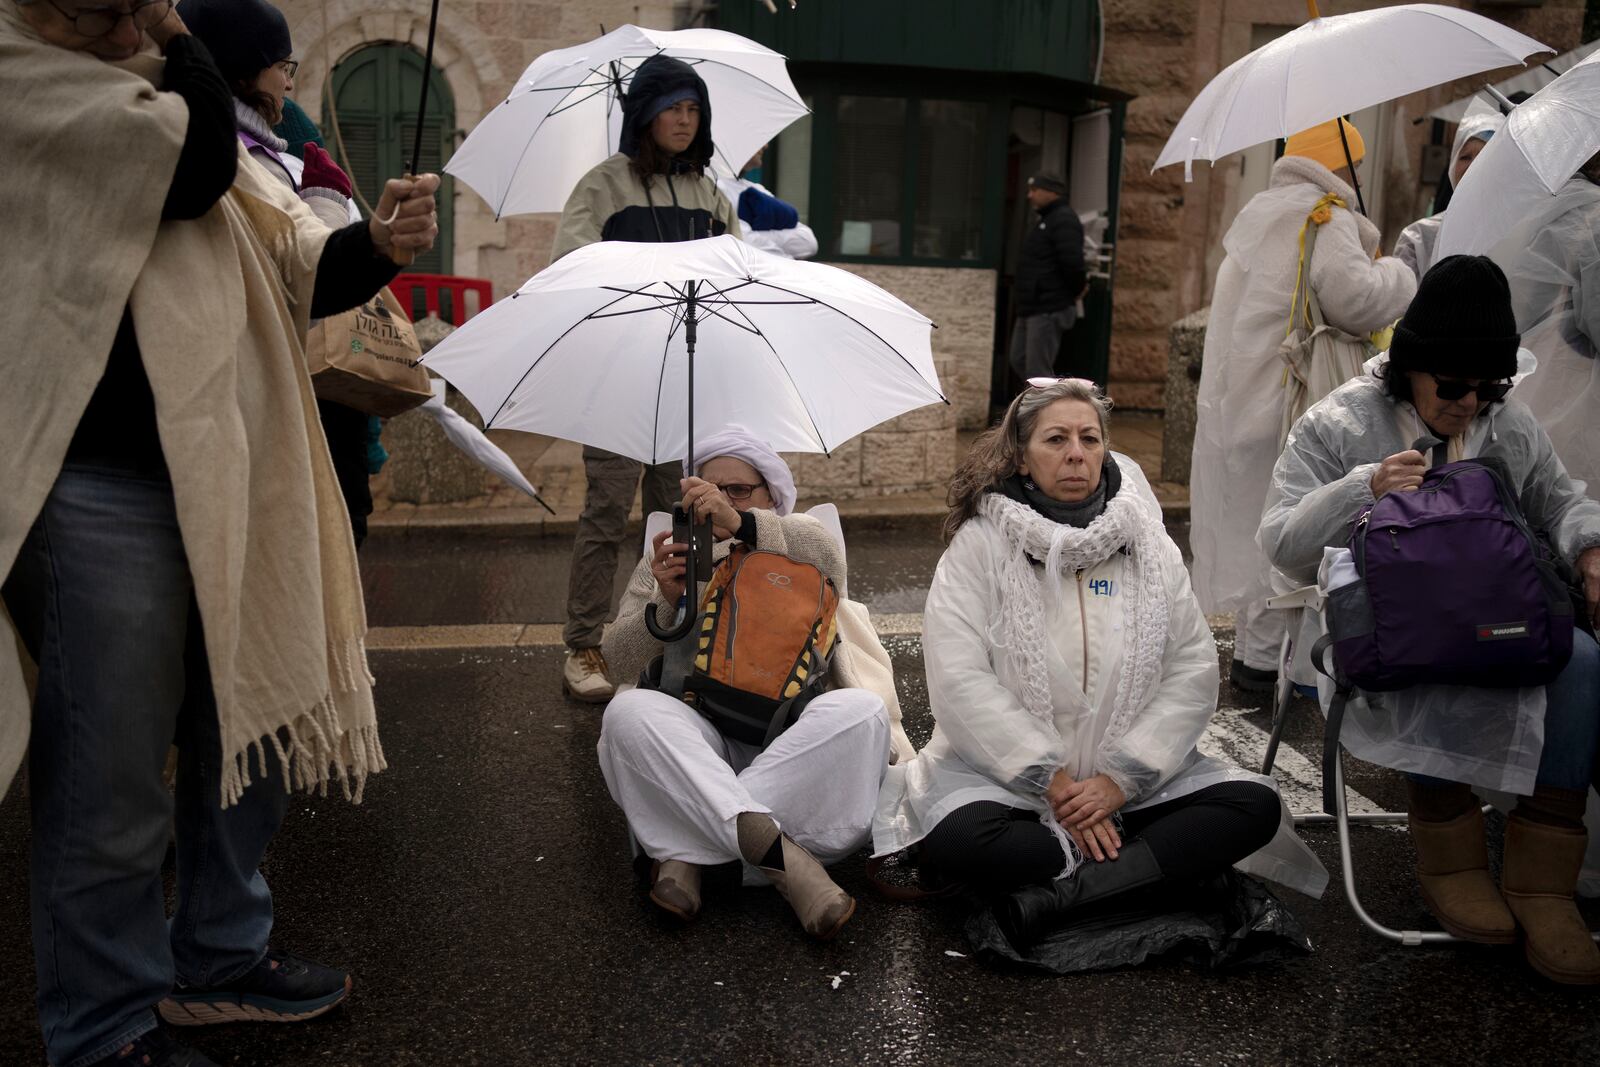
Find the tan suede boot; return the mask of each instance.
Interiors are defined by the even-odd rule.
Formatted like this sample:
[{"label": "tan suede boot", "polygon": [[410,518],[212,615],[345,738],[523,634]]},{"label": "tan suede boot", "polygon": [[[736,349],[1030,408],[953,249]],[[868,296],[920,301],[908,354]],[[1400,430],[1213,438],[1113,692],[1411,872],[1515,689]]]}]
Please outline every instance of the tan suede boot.
[{"label": "tan suede boot", "polygon": [[855,900],[834,883],[823,866],[803,848],[784,835],[781,839],[783,870],[758,867],[790,905],[807,933],[820,940],[827,941],[833,939],[853,915],[856,905]]},{"label": "tan suede boot", "polygon": [[648,896],[655,905],[683,922],[689,922],[695,918],[701,906],[701,868],[697,865],[674,860],[652,863],[652,887]]},{"label": "tan suede boot", "polygon": [[1414,813],[1408,816],[1408,825],[1418,856],[1417,875],[1423,901],[1442,927],[1454,936],[1477,943],[1502,945],[1514,943],[1517,924],[1489,874],[1482,809],[1474,805],[1462,814],[1444,823],[1421,820]]},{"label": "tan suede boot", "polygon": [[1530,820],[1518,811],[1507,819],[1503,875],[1503,895],[1523,933],[1525,959],[1537,972],[1557,983],[1577,985],[1600,985],[1600,952],[1574,902],[1574,893],[1587,845],[1587,834],[1580,822],[1575,826],[1556,826]]}]

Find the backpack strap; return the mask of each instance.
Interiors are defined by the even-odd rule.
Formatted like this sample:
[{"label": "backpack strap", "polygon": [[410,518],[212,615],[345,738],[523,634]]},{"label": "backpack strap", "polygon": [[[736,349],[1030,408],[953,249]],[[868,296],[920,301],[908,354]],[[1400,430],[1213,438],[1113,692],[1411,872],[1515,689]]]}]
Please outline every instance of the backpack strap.
[{"label": "backpack strap", "polygon": [[1336,689],[1326,717],[1322,770],[1323,811],[1332,817],[1336,812],[1336,771],[1339,758],[1339,741],[1345,709],[1353,690],[1349,683],[1338,676],[1337,671],[1331,672],[1324,665],[1326,654],[1333,644],[1332,634],[1324,634],[1317,639],[1311,650],[1312,663],[1317,670],[1334,681]]}]

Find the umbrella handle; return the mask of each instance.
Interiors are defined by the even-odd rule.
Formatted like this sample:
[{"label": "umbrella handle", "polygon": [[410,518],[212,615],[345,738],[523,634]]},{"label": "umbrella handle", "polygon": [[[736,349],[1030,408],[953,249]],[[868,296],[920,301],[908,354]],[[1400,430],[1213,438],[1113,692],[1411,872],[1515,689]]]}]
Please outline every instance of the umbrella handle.
[{"label": "umbrella handle", "polygon": [[[707,543],[713,535],[710,523],[694,523],[691,517],[688,551],[685,558],[685,601],[689,600],[690,595],[698,590],[698,582],[709,579],[710,575],[697,575],[697,564],[700,553],[696,549],[697,545]],[[684,618],[671,628],[663,627],[656,618],[654,610],[647,608],[644,618],[647,630],[656,639],[664,643],[675,643],[688,637],[696,622],[696,614],[691,605],[686,607]]]}]

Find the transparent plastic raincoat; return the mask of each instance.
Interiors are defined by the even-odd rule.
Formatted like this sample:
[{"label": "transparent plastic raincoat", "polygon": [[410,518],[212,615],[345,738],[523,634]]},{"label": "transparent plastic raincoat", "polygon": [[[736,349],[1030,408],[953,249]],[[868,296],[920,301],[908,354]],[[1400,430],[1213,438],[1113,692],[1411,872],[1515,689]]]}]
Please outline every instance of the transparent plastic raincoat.
[{"label": "transparent plastic raincoat", "polygon": [[[1191,479],[1194,588],[1206,612],[1236,612],[1271,594],[1268,566],[1255,545],[1255,534],[1280,444],[1286,368],[1278,352],[1290,322],[1299,258],[1300,231],[1308,215],[1327,192],[1355,205],[1355,192],[1325,167],[1306,159],[1287,156],[1275,163],[1271,187],[1248,202],[1224,238],[1226,255],[1216,281],[1207,332],[1199,391]],[[1327,323],[1359,338],[1389,326],[1401,316],[1415,293],[1416,277],[1397,258],[1373,259],[1381,234],[1368,219],[1336,206],[1316,238],[1309,275]]]},{"label": "transparent plastic raincoat", "polygon": [[1544,427],[1568,471],[1594,489],[1600,484],[1600,308],[1600,186],[1577,176],[1563,186],[1546,209],[1525,220],[1491,254],[1507,273],[1523,345],[1535,353],[1540,368],[1516,392]]},{"label": "transparent plastic raincoat", "polygon": [[[915,759],[888,768],[873,826],[874,854],[886,855],[916,843],[953,810],[980,800],[1045,812],[1044,789],[1057,767],[1079,779],[1106,772],[1126,786],[1126,811],[1165,802],[1225,781],[1249,780],[1275,787],[1271,779],[1199,753],[1196,746],[1217,707],[1219,662],[1211,632],[1194,596],[1176,546],[1162,534],[1170,624],[1155,688],[1103,767],[1096,759],[1111,717],[1131,622],[1124,617],[1122,589],[1133,569],[1126,552],[1117,551],[1067,585],[1067,595],[1051,595],[1045,575],[1045,654],[1054,720],[1048,725],[1024,709],[1019,668],[998,639],[1007,544],[997,525],[982,515],[962,527],[942,557],[930,588],[924,616],[923,647],[936,732]],[[1327,872],[1296,834],[1286,806],[1276,838],[1237,867],[1315,896],[1326,886]],[[1150,493],[1141,480],[1124,483],[1122,492]],[[1147,520],[1159,525],[1159,508],[1151,498]]]},{"label": "transparent plastic raincoat", "polygon": [[[1381,356],[1368,363],[1365,373],[1313,406],[1297,423],[1274,470],[1259,533],[1260,546],[1272,564],[1294,583],[1328,582],[1325,549],[1345,549],[1357,510],[1374,501],[1370,480],[1382,459],[1407,449],[1427,431],[1411,404],[1393,401],[1378,375],[1387,358]],[[1348,704],[1341,738],[1357,758],[1389,767],[1522,795],[1532,792],[1543,742],[1544,688],[1508,690],[1449,686],[1419,686],[1391,693],[1360,694]],[[1557,552],[1574,564],[1581,551],[1600,544],[1600,508],[1568,474],[1535,417],[1518,398],[1527,381],[1518,384],[1507,401],[1478,416],[1465,436],[1463,456],[1496,456],[1506,464],[1529,524],[1548,535]],[[1322,678],[1321,695],[1325,710],[1331,700],[1332,687]]]}]

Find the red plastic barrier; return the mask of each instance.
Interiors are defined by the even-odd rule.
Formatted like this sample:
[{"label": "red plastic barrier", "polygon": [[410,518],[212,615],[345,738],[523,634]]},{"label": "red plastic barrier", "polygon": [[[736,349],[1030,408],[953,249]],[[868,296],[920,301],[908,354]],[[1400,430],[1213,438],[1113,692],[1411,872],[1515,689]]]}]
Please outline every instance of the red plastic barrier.
[{"label": "red plastic barrier", "polygon": [[[444,319],[452,325],[459,326],[474,314],[487,308],[493,301],[491,284],[489,280],[436,274],[402,273],[391,284],[391,288],[408,315],[415,319],[415,294],[419,289],[423,295],[426,312]],[[467,310],[467,296],[469,292],[477,294],[476,308],[470,314]],[[449,317],[441,311],[441,293],[449,293]]]}]

